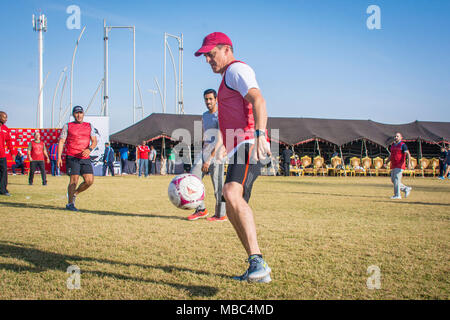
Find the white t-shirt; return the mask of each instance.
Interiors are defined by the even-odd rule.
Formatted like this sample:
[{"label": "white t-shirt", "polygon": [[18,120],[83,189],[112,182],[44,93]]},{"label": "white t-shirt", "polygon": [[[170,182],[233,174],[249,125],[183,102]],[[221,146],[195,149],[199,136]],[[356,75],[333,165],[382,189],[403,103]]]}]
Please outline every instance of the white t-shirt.
[{"label": "white t-shirt", "polygon": [[246,64],[241,62],[235,62],[229,66],[225,74],[225,84],[229,87],[237,91],[244,97],[246,96],[248,92],[251,88],[255,88],[259,89],[254,70]]}]

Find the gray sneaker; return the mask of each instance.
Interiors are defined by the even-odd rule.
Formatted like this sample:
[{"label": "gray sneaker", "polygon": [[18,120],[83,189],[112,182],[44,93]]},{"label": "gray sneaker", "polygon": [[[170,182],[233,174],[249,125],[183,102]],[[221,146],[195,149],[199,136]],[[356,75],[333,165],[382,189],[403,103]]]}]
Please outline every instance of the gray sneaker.
[{"label": "gray sneaker", "polygon": [[80,211],[73,205],[75,204],[71,203],[66,205],[66,210],[75,211]]},{"label": "gray sneaker", "polygon": [[412,189],[412,187],[408,187],[405,191],[405,197],[406,199],[409,195]]},{"label": "gray sneaker", "polygon": [[[242,281],[249,281],[248,274],[248,270],[246,270],[244,274],[240,276],[235,276],[232,278],[233,280]],[[268,283],[272,281],[270,274],[270,272],[268,275],[261,279],[252,282],[261,283]]]},{"label": "gray sneaker", "polygon": [[244,279],[245,279],[250,282],[269,282],[271,281],[270,274],[271,270],[267,264],[261,257],[257,256],[253,256],[253,257],[248,259],[248,261],[250,265],[247,271],[240,277]]}]

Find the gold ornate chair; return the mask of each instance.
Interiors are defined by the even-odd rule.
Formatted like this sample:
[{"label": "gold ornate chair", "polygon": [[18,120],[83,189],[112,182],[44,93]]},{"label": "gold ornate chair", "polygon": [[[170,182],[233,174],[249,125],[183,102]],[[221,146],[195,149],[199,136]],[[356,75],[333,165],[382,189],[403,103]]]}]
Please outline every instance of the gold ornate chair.
[{"label": "gold ornate chair", "polygon": [[375,173],[376,176],[383,174],[383,175],[387,174],[387,169],[383,168],[384,163],[383,159],[379,157],[375,157],[373,160],[373,166]]},{"label": "gold ornate chair", "polygon": [[340,169],[335,168],[339,165],[342,165],[342,160],[339,156],[335,156],[331,158],[331,167],[329,168],[328,169],[327,175],[337,175],[341,172],[338,171],[342,170],[342,171],[344,170]]},{"label": "gold ornate chair", "polygon": [[302,157],[301,158],[302,165],[304,169],[303,170],[304,174],[310,174],[315,175],[316,172],[313,166],[311,168],[310,166],[312,163],[312,158],[306,155]]},{"label": "gold ornate chair", "polygon": [[420,162],[421,166],[422,166],[423,176],[428,175],[433,175],[434,173],[433,164],[431,160],[432,159],[422,158]]},{"label": "gold ornate chair", "polygon": [[372,174],[372,159],[368,157],[364,157],[362,160],[362,166],[364,169],[364,174],[366,177],[367,173]]},{"label": "gold ornate chair", "polygon": [[417,168],[415,168],[415,175],[422,175],[420,176],[424,177],[424,173],[425,169],[429,166],[430,162],[429,160],[425,158],[421,158],[418,163]]},{"label": "gold ornate chair", "polygon": [[327,172],[327,170],[324,165],[325,165],[325,163],[324,158],[320,156],[316,156],[314,159],[314,166],[315,172],[316,174],[320,174],[325,175]]},{"label": "gold ornate chair", "polygon": [[438,170],[439,166],[439,159],[435,158],[432,158],[428,167],[428,169],[425,169],[424,173],[427,174],[432,175],[434,178],[436,175],[436,171]]},{"label": "gold ornate chair", "polygon": [[417,162],[416,158],[412,157],[411,158],[411,170],[408,170],[408,167],[406,163],[406,168],[403,172],[403,175],[406,175],[415,176],[417,172],[417,174],[421,174],[421,170],[417,169]]},{"label": "gold ornate chair", "polygon": [[360,158],[356,157],[352,157],[350,160],[350,164],[355,175],[365,175],[365,171],[363,170],[361,166],[361,162]]}]

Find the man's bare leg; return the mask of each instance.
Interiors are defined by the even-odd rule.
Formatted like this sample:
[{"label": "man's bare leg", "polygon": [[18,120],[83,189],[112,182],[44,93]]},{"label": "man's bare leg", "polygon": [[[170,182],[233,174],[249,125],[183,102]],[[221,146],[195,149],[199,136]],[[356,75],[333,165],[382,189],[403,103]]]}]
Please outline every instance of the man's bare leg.
[{"label": "man's bare leg", "polygon": [[243,194],[243,186],[236,182],[230,182],[224,185],[223,194],[226,200],[227,213],[228,217],[248,255],[261,254],[261,252],[257,240],[256,228],[252,210],[242,196]]},{"label": "man's bare leg", "polygon": [[80,193],[86,190],[92,185],[94,181],[94,177],[93,174],[84,174],[83,177],[84,181],[79,185],[74,194],[76,196]]}]

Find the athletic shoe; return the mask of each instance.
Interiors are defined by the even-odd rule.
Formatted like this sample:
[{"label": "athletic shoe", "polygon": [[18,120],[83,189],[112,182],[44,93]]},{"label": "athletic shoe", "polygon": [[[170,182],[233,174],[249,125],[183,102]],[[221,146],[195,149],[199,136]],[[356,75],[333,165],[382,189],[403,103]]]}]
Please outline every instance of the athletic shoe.
[{"label": "athletic shoe", "polygon": [[10,196],[12,195],[8,192],[1,194],[0,195],[11,197]]},{"label": "athletic shoe", "polygon": [[216,221],[221,222],[226,221],[228,220],[227,216],[220,217],[212,216],[213,217],[208,217],[207,220],[210,221]]},{"label": "athletic shoe", "polygon": [[251,282],[256,282],[265,278],[270,275],[271,270],[267,264],[261,257],[257,256],[254,256],[250,258],[249,257],[248,261],[250,265],[248,269],[248,281]]},{"label": "athletic shoe", "polygon": [[[242,281],[249,281],[248,274],[248,270],[246,270],[244,274],[240,276],[236,276],[232,277],[233,280]],[[267,276],[261,279],[252,282],[261,283],[268,283],[272,281],[270,274],[267,275]]]},{"label": "athletic shoe", "polygon": [[186,218],[190,221],[193,221],[201,218],[205,218],[208,214],[207,209],[196,209],[196,211],[191,215]]},{"label": "athletic shoe", "polygon": [[73,205],[75,204],[71,203],[66,205],[66,209],[72,211],[80,211]]},{"label": "athletic shoe", "polygon": [[442,176],[439,176],[438,179],[440,180],[444,180],[446,179]]},{"label": "athletic shoe", "polygon": [[393,196],[392,195],[391,200],[400,200],[401,198],[401,196]]},{"label": "athletic shoe", "polygon": [[412,187],[407,187],[407,189],[405,191],[405,197],[406,199],[409,195],[412,189]]}]

